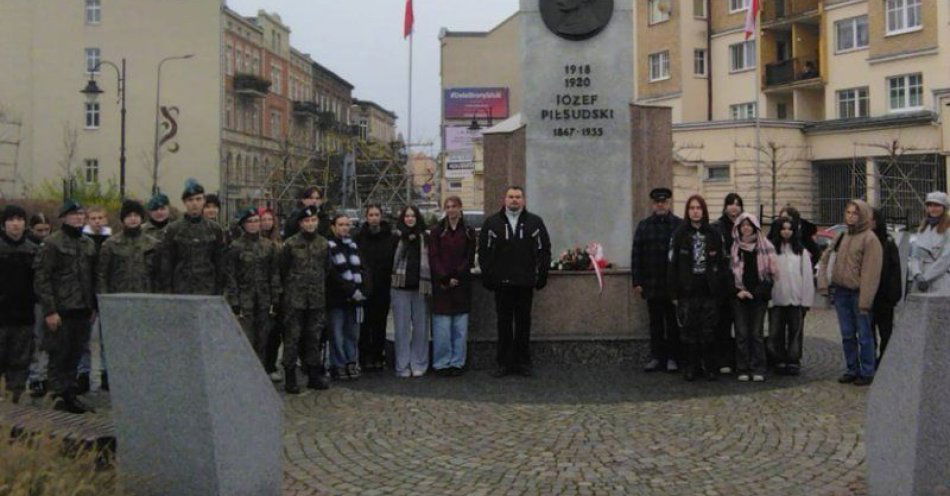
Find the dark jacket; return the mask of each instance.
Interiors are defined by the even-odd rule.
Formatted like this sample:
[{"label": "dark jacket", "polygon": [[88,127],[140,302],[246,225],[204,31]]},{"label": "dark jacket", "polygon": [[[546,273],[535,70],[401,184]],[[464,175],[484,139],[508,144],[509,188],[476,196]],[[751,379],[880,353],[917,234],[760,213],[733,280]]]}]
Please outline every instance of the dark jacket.
[{"label": "dark jacket", "polygon": [[276,243],[257,234],[252,235],[244,234],[231,242],[225,258],[225,270],[227,281],[225,294],[231,306],[249,310],[266,310],[278,304],[281,290],[278,262],[278,251]]},{"label": "dark jacket", "polygon": [[326,290],[327,256],[328,251],[326,239],[315,233],[311,234],[300,232],[284,242],[280,249],[279,264],[280,280],[283,286],[283,309],[288,310],[316,310],[326,308]]},{"label": "dark jacket", "polygon": [[161,243],[163,280],[161,285],[165,290],[175,294],[201,294],[205,295],[222,294],[225,283],[223,267],[225,244],[225,235],[221,226],[200,216],[194,217],[186,216],[166,227],[165,240]]},{"label": "dark jacket", "polygon": [[[667,273],[668,283],[672,299],[676,300],[688,297],[710,297],[721,300],[733,295],[731,282],[733,275],[728,265],[729,257],[724,250],[721,234],[709,224],[703,224],[697,229],[688,222],[684,222],[673,234],[670,252],[670,260]],[[705,271],[701,274],[694,273],[693,237],[698,233],[704,240]]]},{"label": "dark jacket", "polygon": [[96,250],[94,241],[75,229],[64,227],[47,237],[34,262],[35,273],[34,287],[44,315],[87,312],[97,309],[94,291]]},{"label": "dark jacket", "polygon": [[891,236],[888,234],[883,243],[883,262],[879,286],[873,304],[873,309],[888,308],[894,308],[899,302],[903,293],[901,277],[901,270],[899,250]]},{"label": "dark jacket", "polygon": [[639,222],[634,236],[631,256],[632,286],[640,286],[643,290],[644,299],[661,298],[668,298],[669,294],[667,290],[667,272],[670,241],[673,233],[682,223],[682,219],[671,213],[662,216],[652,215]]},{"label": "dark jacket", "polygon": [[363,273],[358,248],[352,239],[341,239],[332,234],[327,240],[328,247],[327,256],[327,266],[326,299],[328,308],[341,308],[359,303],[353,300],[357,291],[363,292],[363,283],[355,281],[358,273],[362,281]]},{"label": "dark jacket", "polygon": [[[466,226],[462,218],[454,231],[449,226],[448,219],[444,219],[430,232],[429,254],[433,288],[433,314],[453,315],[469,313],[471,308],[471,268],[474,260],[476,241],[476,236],[474,230]],[[460,284],[451,288],[449,284],[450,279],[457,279]]]},{"label": "dark jacket", "polygon": [[354,239],[358,246],[364,270],[370,280],[368,286],[373,290],[366,296],[374,300],[389,300],[393,266],[393,259],[398,238],[394,237],[392,229],[388,223],[381,222],[379,232],[372,233],[368,225],[364,225]]},{"label": "dark jacket", "polygon": [[488,218],[484,222],[479,238],[479,263],[482,274],[483,283],[487,289],[494,290],[504,286],[542,288],[546,285],[551,259],[551,245],[549,236],[543,221],[540,217],[523,209],[513,231],[503,209]]},{"label": "dark jacket", "polygon": [[734,222],[724,213],[719,219],[709,224],[721,235],[722,244],[727,258],[731,256],[731,249],[734,241],[732,233],[734,225]]},{"label": "dark jacket", "polygon": [[135,232],[124,231],[111,237],[104,242],[100,250],[97,265],[97,290],[98,294],[117,293],[150,293],[154,291],[158,273],[158,249],[159,241],[139,229]]},{"label": "dark jacket", "polygon": [[0,326],[25,326],[32,325],[35,319],[34,308],[36,301],[34,290],[34,260],[39,248],[24,235],[17,241],[13,241],[4,232],[0,232],[0,295]]}]

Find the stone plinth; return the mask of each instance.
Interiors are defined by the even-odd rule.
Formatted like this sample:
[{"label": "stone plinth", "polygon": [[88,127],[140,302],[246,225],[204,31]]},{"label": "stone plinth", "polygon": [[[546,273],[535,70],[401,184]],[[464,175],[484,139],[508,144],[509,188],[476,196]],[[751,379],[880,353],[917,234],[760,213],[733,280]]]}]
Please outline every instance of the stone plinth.
[{"label": "stone plinth", "polygon": [[[554,251],[595,241],[603,245],[606,256],[624,266],[628,265],[634,224],[631,218],[616,212],[631,212],[631,130],[629,107],[633,91],[633,25],[632,2],[614,1],[612,17],[603,29],[591,38],[580,41],[560,37],[550,30],[542,19],[539,0],[520,0],[522,69],[524,88],[522,119],[526,126],[526,178],[527,208],[543,218],[550,232]],[[588,2],[575,2],[577,15],[589,14],[594,7]],[[572,2],[547,2],[557,9],[567,10]]]},{"label": "stone plinth", "polygon": [[898,496],[950,494],[950,386],[947,381],[950,372],[950,295],[910,295],[897,320],[894,332],[871,389],[868,403],[866,441],[869,489],[872,496]]},{"label": "stone plinth", "polygon": [[229,307],[221,297],[165,295],[102,295],[99,301],[104,342],[108,355],[112,403],[117,442],[118,467],[123,480],[140,495],[213,496],[254,496],[279,495],[282,481],[281,456],[282,403]]}]

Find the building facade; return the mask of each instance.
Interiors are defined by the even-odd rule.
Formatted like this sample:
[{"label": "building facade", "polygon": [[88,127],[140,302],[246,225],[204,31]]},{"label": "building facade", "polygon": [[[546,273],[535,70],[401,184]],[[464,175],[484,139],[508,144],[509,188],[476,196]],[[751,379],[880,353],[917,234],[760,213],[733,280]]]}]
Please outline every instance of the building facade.
[{"label": "building facade", "polygon": [[[849,197],[866,197],[897,222],[916,223],[926,191],[947,188],[950,127],[945,124],[950,112],[950,29],[950,3],[932,0],[778,0],[763,2],[758,35],[746,41],[743,22],[751,0],[645,0],[635,2],[633,103],[671,107],[674,125],[674,184],[678,210],[692,191],[706,195],[712,211],[720,211],[725,193],[738,190],[748,205],[769,217],[786,204],[792,204],[822,224],[840,223],[844,202]],[[442,88],[493,83],[512,88],[511,113],[520,112],[520,25],[517,14],[487,33],[446,32],[442,37]]]}]

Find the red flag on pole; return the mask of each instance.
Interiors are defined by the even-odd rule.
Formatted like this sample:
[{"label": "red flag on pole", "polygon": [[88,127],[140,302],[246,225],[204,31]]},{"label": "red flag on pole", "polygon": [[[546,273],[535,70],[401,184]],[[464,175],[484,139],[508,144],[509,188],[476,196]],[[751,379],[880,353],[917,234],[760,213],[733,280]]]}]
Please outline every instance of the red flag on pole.
[{"label": "red flag on pole", "polygon": [[413,11],[412,0],[406,0],[405,14],[404,21],[404,38],[408,37],[412,34],[413,30],[414,20],[414,15]]},{"label": "red flag on pole", "polygon": [[747,40],[755,34],[755,28],[760,8],[760,0],[751,0],[746,16],[744,32],[745,34],[745,40]]}]

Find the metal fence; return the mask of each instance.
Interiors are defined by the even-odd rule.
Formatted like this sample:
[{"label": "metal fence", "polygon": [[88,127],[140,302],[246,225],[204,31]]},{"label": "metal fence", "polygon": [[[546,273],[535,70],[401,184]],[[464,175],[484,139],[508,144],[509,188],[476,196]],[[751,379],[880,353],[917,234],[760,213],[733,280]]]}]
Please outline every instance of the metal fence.
[{"label": "metal fence", "polygon": [[867,191],[866,180],[866,163],[864,158],[849,160],[836,160],[816,161],[812,162],[815,197],[815,210],[816,214],[814,222],[821,225],[831,225],[843,222],[845,206],[848,200],[855,198],[866,198]]}]

